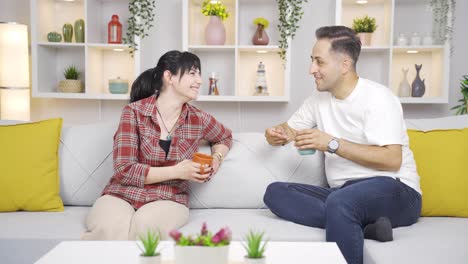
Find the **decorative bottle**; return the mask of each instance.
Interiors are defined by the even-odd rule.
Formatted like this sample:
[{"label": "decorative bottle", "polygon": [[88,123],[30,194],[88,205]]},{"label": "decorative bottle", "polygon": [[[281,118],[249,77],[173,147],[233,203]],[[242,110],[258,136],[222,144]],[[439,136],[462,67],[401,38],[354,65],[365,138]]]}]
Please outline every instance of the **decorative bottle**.
[{"label": "decorative bottle", "polygon": [[122,42],[122,25],[119,21],[119,19],[118,15],[113,14],[112,17],[111,21],[108,24],[108,43],[113,44],[121,44]]},{"label": "decorative bottle", "polygon": [[408,80],[407,79],[407,74],[409,70],[409,68],[402,68],[403,76],[401,81],[399,85],[399,96],[402,97],[410,97],[411,95],[411,87]]},{"label": "decorative bottle", "polygon": [[218,84],[217,85],[218,78],[216,76],[216,72],[212,72],[210,77],[209,78],[209,95],[219,95]]},{"label": "decorative bottle", "polygon": [[419,65],[415,64],[415,67],[417,72],[415,80],[412,83],[412,97],[421,97],[424,95],[425,91],[425,85],[424,80],[421,80],[420,75],[420,71],[422,67],[422,64]]},{"label": "decorative bottle", "polygon": [[261,61],[258,65],[257,70],[255,87],[255,91],[254,95],[257,96],[268,96],[269,94],[268,92],[266,79],[265,74],[265,66]]}]

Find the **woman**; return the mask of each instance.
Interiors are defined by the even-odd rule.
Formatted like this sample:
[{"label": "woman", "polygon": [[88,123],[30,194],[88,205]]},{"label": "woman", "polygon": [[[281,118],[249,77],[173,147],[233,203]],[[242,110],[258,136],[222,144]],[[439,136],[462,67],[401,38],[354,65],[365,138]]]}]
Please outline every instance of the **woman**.
[{"label": "woman", "polygon": [[[114,174],[105,188],[102,196],[96,201],[87,218],[87,231],[81,238],[87,240],[133,240],[148,230],[158,230],[164,240],[170,230],[178,228],[187,222],[189,213],[188,204],[188,193],[189,181],[202,183],[208,181],[217,171],[232,144],[232,132],[210,115],[187,103],[197,98],[202,83],[200,61],[197,56],[189,52],[169,51],[160,58],[156,67],[141,74],[132,85],[131,102],[123,108],[119,126],[114,138]],[[191,161],[193,154],[198,151],[202,139],[209,141],[213,158],[212,167],[203,168],[209,173],[200,174],[200,164]]]}]

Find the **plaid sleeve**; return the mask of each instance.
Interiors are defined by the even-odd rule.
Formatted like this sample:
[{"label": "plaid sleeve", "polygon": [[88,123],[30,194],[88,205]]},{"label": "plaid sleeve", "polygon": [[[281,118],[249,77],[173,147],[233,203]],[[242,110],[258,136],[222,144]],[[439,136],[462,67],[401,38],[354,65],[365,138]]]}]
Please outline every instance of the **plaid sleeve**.
[{"label": "plaid sleeve", "polygon": [[221,144],[226,145],[230,149],[232,145],[232,134],[231,130],[218,121],[212,116],[207,113],[203,112],[202,111],[203,129],[203,133],[204,139],[208,141],[212,145]]},{"label": "plaid sleeve", "polygon": [[114,136],[114,146],[113,153],[114,169],[115,173],[114,178],[119,181],[121,185],[134,186],[144,188],[144,183],[147,173],[148,175],[150,165],[138,163],[139,143],[139,135],[136,117],[134,111],[129,106],[125,106],[122,113],[118,129]]}]

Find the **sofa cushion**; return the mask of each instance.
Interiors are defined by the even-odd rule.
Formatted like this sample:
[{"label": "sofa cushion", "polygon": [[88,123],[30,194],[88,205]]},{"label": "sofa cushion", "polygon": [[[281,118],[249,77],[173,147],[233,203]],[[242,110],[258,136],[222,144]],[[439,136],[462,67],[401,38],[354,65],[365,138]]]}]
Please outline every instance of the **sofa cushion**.
[{"label": "sofa cushion", "polygon": [[[326,186],[326,181],[324,171],[323,152],[318,152],[314,155],[300,156],[292,143],[281,147],[272,147],[266,141],[262,133],[233,133],[233,145],[217,174],[208,183],[190,183],[190,208],[264,208],[263,195],[269,183],[278,181],[303,183]],[[210,153],[209,147],[205,146],[200,149],[205,153]]]},{"label": "sofa cushion", "polygon": [[63,211],[63,204],[59,195],[58,150],[62,121],[62,119],[50,119],[38,122],[4,125],[0,126],[0,145],[2,149],[0,153],[0,191],[1,195],[0,204],[0,211],[15,211],[19,210],[32,211]]},{"label": "sofa cushion", "polygon": [[466,263],[468,256],[468,252],[466,248],[468,244],[468,219],[464,218],[438,217],[423,217],[415,224],[408,227],[402,227],[394,229],[394,241],[383,243],[371,240],[365,240],[364,251],[364,263],[369,264],[391,264],[395,263],[404,264],[422,263],[427,264],[454,263]]},{"label": "sofa cushion", "polygon": [[414,154],[417,166],[418,173],[421,178],[421,188],[423,192],[422,201],[422,216],[451,216],[468,217],[468,178],[465,161],[468,154],[468,129],[460,130],[435,130],[426,132],[411,130],[408,131],[410,142],[410,147]]}]

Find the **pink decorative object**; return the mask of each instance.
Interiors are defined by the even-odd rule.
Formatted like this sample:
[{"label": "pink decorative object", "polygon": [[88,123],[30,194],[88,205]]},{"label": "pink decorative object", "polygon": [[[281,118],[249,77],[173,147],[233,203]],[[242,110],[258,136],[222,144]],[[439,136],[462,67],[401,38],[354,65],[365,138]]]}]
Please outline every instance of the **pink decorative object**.
[{"label": "pink decorative object", "polygon": [[256,31],[252,39],[252,43],[255,45],[268,45],[269,41],[269,38],[267,34],[263,25],[259,24],[257,27]]},{"label": "pink decorative object", "polygon": [[216,16],[210,16],[210,20],[205,29],[205,40],[207,45],[223,45],[225,44],[226,36],[225,28],[223,23],[220,17]]}]

